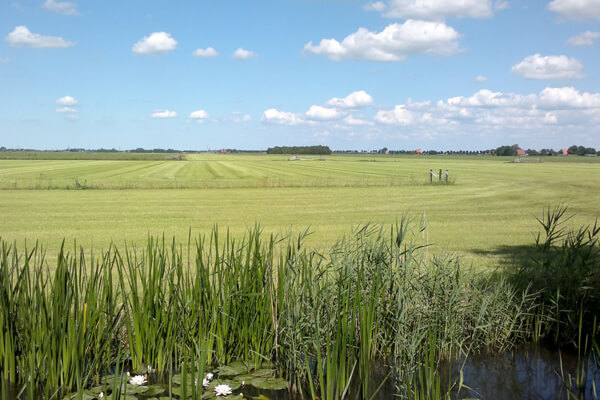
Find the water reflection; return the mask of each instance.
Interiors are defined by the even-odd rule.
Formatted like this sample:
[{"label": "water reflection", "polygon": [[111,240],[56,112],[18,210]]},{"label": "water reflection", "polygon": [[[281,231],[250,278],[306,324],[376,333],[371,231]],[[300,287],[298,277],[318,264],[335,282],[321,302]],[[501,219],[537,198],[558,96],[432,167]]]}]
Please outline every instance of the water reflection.
[{"label": "water reflection", "polygon": [[[470,356],[463,368],[464,383],[473,390],[464,389],[453,397],[457,399],[471,398],[475,397],[488,400],[519,400],[523,399],[542,400],[567,399],[568,395],[563,378],[568,380],[569,374],[574,380],[577,375],[577,356],[572,354],[531,345],[519,347],[514,351],[495,356],[483,355]],[[578,396],[570,398],[589,399],[595,399],[593,391],[594,386],[600,389],[600,378],[598,368],[593,362],[589,361],[585,383],[585,389],[579,392],[574,385],[571,390]],[[458,376],[458,368],[453,368],[453,375]]]}]

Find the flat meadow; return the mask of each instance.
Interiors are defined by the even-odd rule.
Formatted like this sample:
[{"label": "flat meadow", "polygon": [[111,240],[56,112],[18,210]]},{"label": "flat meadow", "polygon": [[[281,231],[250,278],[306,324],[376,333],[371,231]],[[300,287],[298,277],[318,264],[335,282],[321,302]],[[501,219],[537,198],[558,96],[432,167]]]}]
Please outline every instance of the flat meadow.
[{"label": "flat meadow", "polygon": [[[504,368],[488,377],[471,357],[485,357],[485,364],[533,345],[537,350],[554,345],[550,357],[560,374],[525,353],[526,368],[543,375],[541,392],[552,386],[552,398],[598,398],[600,351],[600,267],[600,225],[600,163],[596,157],[520,159],[494,157],[347,155],[290,157],[261,154],[171,154],[147,155],[111,154],[104,159],[97,153],[19,153],[0,156],[0,391],[3,399],[129,399],[210,399],[224,394],[233,399],[419,399],[448,400],[474,396],[491,399],[477,380],[504,382]],[[430,171],[449,171],[449,180],[430,180]],[[517,383],[516,399],[524,398]]]},{"label": "flat meadow", "polygon": [[[536,218],[544,207],[565,204],[577,216],[571,221],[576,225],[591,222],[600,215],[600,160],[596,158],[556,157],[532,158],[516,164],[513,158],[474,156],[422,156],[354,155],[306,156],[291,162],[289,156],[244,154],[146,154],[134,154],[135,160],[130,160],[131,153],[106,153],[110,159],[96,159],[103,153],[5,153],[0,159],[0,235],[5,240],[21,245],[39,240],[51,256],[57,252],[62,239],[96,251],[107,248],[112,241],[118,244],[144,243],[149,235],[162,235],[186,243],[190,230],[193,235],[208,232],[215,223],[238,236],[257,223],[267,232],[284,235],[310,229],[307,245],[319,248],[329,247],[354,226],[370,223],[391,224],[405,214],[424,219],[428,222],[427,240],[438,249],[455,253],[478,269],[498,266],[507,252],[532,243],[538,228]],[[450,184],[429,183],[429,169],[449,169]]]}]

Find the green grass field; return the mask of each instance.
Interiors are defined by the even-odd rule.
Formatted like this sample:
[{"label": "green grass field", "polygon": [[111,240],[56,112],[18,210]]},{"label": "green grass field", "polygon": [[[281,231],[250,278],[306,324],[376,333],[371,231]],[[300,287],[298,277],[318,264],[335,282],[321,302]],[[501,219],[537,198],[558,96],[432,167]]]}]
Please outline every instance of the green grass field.
[{"label": "green grass field", "polygon": [[[55,253],[62,239],[75,240],[85,248],[106,249],[111,241],[144,244],[148,234],[174,235],[184,243],[191,228],[193,234],[205,233],[214,223],[237,234],[258,222],[268,232],[282,233],[299,231],[309,227],[313,233],[307,243],[317,247],[328,246],[353,226],[369,222],[392,223],[404,214],[425,217],[429,223],[428,238],[439,249],[455,252],[479,268],[498,265],[504,251],[513,247],[530,244],[538,227],[535,219],[545,206],[566,203],[577,216],[573,223],[593,222],[600,214],[600,160],[593,158],[547,158],[541,163],[512,163],[512,158],[485,157],[339,156],[315,157],[311,160],[289,161],[285,156],[193,154],[180,161],[142,160],[0,160],[0,237],[20,244],[38,239],[48,247],[49,255]],[[447,168],[454,183],[449,185],[429,184],[428,171]]]}]

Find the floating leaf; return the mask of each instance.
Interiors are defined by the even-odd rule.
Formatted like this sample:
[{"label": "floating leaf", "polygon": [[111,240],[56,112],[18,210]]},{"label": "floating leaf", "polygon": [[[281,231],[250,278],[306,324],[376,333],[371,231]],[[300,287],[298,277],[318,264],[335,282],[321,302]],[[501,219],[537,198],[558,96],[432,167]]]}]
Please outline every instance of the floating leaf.
[{"label": "floating leaf", "polygon": [[147,391],[144,392],[144,396],[156,396],[165,392],[166,390],[165,388],[158,385],[151,385],[153,386],[149,386]]},{"label": "floating leaf", "polygon": [[283,390],[287,388],[287,382],[281,378],[268,377],[266,378],[255,378],[247,382],[246,383],[251,385],[259,389],[266,390]]},{"label": "floating leaf", "polygon": [[228,376],[233,376],[237,375],[246,374],[250,372],[251,368],[243,362],[239,361],[235,361],[231,363],[231,364],[219,367],[217,370],[221,375]]}]

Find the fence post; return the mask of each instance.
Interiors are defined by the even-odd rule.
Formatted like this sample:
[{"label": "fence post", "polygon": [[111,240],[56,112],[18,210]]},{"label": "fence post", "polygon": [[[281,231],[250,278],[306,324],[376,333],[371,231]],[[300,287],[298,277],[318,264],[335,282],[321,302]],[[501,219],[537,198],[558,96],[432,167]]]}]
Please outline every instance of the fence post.
[{"label": "fence post", "polygon": [[432,169],[430,169],[430,183],[432,183],[433,175]]},{"label": "fence post", "polygon": [[447,184],[448,182],[449,173],[447,169],[446,170],[445,175],[445,180]]},{"label": "fence post", "polygon": [[439,180],[441,183],[442,179],[442,170],[440,167],[439,172]]}]

